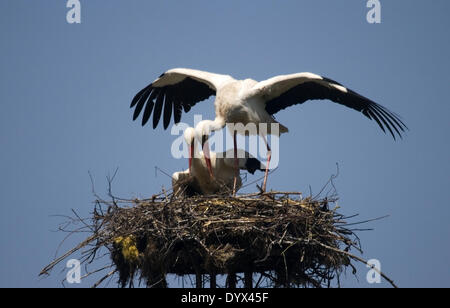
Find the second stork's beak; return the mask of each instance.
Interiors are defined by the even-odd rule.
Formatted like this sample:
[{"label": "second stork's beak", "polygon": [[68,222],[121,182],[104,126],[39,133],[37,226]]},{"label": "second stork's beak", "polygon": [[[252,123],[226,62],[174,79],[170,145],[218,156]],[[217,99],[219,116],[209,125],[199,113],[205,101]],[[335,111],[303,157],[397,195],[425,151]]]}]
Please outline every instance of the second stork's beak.
[{"label": "second stork's beak", "polygon": [[206,164],[211,178],[213,179],[214,178],[214,174],[213,174],[211,162],[210,157],[210,151],[209,147],[208,140],[207,136],[202,136],[202,146],[203,152],[205,159]]}]

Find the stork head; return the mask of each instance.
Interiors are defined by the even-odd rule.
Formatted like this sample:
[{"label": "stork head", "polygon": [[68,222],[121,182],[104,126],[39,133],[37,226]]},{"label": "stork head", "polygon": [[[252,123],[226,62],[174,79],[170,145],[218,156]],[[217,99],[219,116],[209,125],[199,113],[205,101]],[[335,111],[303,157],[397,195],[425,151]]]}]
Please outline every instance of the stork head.
[{"label": "stork head", "polygon": [[208,120],[204,120],[199,122],[195,128],[195,135],[196,139],[201,141],[202,148],[204,157],[205,157],[205,161],[211,177],[212,178],[214,177],[213,174],[210,157],[210,151],[208,141],[210,135],[212,131],[219,129],[220,128],[216,125],[215,121]]},{"label": "stork head", "polygon": [[265,170],[265,166],[256,158],[252,157],[250,157],[246,159],[245,164],[245,168],[249,173],[254,174],[256,170],[264,171]]},{"label": "stork head", "polygon": [[195,137],[200,141],[202,145],[202,149],[203,149],[208,140],[210,135],[213,130],[213,121],[209,120],[204,120],[199,122],[195,128]]}]

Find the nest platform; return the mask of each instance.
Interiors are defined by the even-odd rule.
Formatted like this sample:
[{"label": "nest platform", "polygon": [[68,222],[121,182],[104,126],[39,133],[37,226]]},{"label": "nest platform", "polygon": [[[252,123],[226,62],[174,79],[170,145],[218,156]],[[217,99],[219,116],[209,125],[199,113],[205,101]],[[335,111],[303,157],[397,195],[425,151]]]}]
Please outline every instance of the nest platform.
[{"label": "nest platform", "polygon": [[321,199],[305,198],[299,192],[269,192],[236,196],[201,196],[182,198],[163,194],[147,199],[126,200],[114,198],[110,201],[97,200],[92,218],[80,220],[92,234],[87,239],[42,270],[41,274],[47,274],[57,264],[70,255],[84,248],[81,259],[83,263],[91,263],[100,250],[106,248],[111,259],[110,272],[93,286],[99,286],[107,278],[117,274],[119,287],[134,286],[137,280],[148,287],[168,287],[167,275],[172,274],[182,278],[189,277],[192,286],[199,287],[330,287],[333,281],[339,285],[339,276],[348,268],[355,272],[354,262],[366,262],[350,253],[352,249],[361,252],[359,240],[354,231],[346,222],[347,218],[337,212],[336,199],[325,198]]}]

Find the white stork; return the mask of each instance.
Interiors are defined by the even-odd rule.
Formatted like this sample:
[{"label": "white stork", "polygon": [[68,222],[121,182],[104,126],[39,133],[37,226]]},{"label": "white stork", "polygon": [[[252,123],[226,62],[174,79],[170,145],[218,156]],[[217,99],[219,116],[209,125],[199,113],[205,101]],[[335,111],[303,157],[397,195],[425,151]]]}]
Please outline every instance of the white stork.
[{"label": "white stork", "polygon": [[[169,125],[173,114],[174,122],[179,124],[183,110],[187,112],[197,103],[215,95],[215,119],[202,121],[199,126],[205,136],[213,131],[222,129],[228,123],[240,123],[245,124],[254,123],[258,129],[260,123],[267,123],[269,129],[271,123],[278,123],[273,116],[277,112],[290,106],[303,103],[309,100],[327,99],[356,110],[360,112],[368,118],[375,121],[384,132],[388,130],[394,139],[408,128],[399,117],[384,107],[330,79],[311,73],[300,73],[278,76],[259,82],[251,79],[237,80],[230,76],[189,69],[178,68],[167,71],[137,94],[132,101],[130,108],[135,107],[133,120],[136,120],[143,109],[142,125],[146,125],[153,111],[153,128],[156,128],[163,113],[163,125],[165,130]],[[268,152],[268,161],[263,186],[265,192],[270,159],[270,149],[264,136],[261,137],[266,141]],[[289,132],[285,126],[280,125],[279,134]],[[235,145],[236,148],[236,132],[233,132]]]},{"label": "white stork", "polygon": [[[172,176],[172,185],[175,196],[185,195],[188,196],[198,195],[227,194],[233,190],[233,194],[242,187],[242,178],[238,175],[236,176],[234,161],[231,154],[226,152],[222,153],[209,152],[209,160],[205,160],[205,156],[202,151],[197,150],[195,139],[196,134],[194,128],[190,127],[184,131],[184,138],[189,148],[189,169],[179,172],[175,172]],[[247,171],[252,174],[257,170],[265,170],[265,166],[263,166],[259,160],[253,157],[247,151],[239,150],[238,168]],[[237,178],[237,183],[233,183],[235,178]],[[205,162],[210,161],[209,167]]]}]

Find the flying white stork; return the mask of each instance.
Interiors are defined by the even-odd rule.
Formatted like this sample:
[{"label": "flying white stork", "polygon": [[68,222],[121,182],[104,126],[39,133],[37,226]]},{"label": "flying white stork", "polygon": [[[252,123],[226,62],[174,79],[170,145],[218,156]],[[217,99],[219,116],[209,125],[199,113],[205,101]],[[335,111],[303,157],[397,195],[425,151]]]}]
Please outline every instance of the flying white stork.
[{"label": "flying white stork", "polygon": [[[179,172],[175,172],[172,176],[172,185],[175,196],[185,195],[188,196],[199,195],[226,194],[241,188],[242,184],[242,180],[240,176],[236,174],[233,156],[226,152],[222,153],[209,152],[209,156],[211,165],[207,167],[204,153],[196,148],[196,136],[194,128],[190,127],[184,131],[184,138],[189,148],[189,169]],[[265,167],[259,160],[253,157],[247,152],[239,149],[238,168],[247,171],[252,174],[257,170],[265,171]],[[237,184],[233,183],[235,178],[237,178]]]},{"label": "flying white stork", "polygon": [[[290,106],[303,103],[309,100],[327,99],[356,110],[360,112],[368,118],[375,121],[386,134],[386,128],[394,139],[408,128],[399,117],[384,107],[330,79],[311,73],[300,73],[278,76],[259,82],[251,79],[237,80],[227,75],[216,74],[192,69],[177,68],[167,71],[137,94],[132,101],[130,108],[135,107],[133,120],[136,120],[143,109],[142,125],[146,124],[153,112],[153,128],[157,128],[162,114],[164,130],[169,126],[173,114],[174,122],[179,124],[183,110],[187,112],[197,103],[215,95],[215,110],[216,116],[213,121],[206,120],[199,123],[204,135],[208,135],[213,131],[222,129],[228,123],[254,123],[258,129],[260,123],[268,123],[268,134],[270,134],[271,123],[278,123],[273,116],[277,112]],[[266,172],[262,188],[265,192],[271,152],[265,136],[261,136],[266,142],[268,153]],[[287,128],[280,124],[279,134],[289,132]],[[234,142],[236,151],[236,131],[234,131]]]}]

